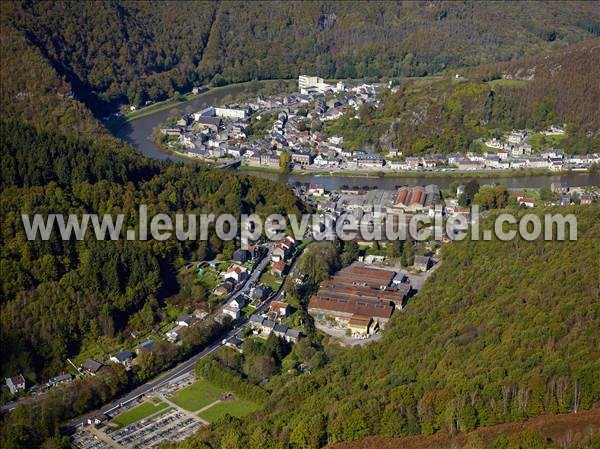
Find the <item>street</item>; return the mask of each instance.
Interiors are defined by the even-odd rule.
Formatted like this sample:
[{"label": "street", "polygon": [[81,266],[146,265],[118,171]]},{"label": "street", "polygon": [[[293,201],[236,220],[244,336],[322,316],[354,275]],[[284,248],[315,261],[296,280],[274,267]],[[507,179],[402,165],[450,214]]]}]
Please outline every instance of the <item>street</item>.
[{"label": "street", "polygon": [[[175,379],[193,371],[198,361],[208,356],[223,346],[223,341],[240,334],[247,325],[247,318],[240,322],[224,336],[217,337],[216,342],[164,373],[154,380],[137,387],[127,394],[106,404],[102,408],[89,412],[70,421],[65,427],[65,431],[73,430],[86,423],[88,418],[108,413],[129,403],[165,385]],[[247,293],[253,285],[255,285],[262,272],[271,259],[271,252],[273,245],[269,242],[267,252],[257,265],[241,288],[231,293],[225,302],[237,295]],[[284,277],[280,289],[262,302],[256,309],[254,313],[260,313],[268,307],[271,301],[279,295],[284,286],[286,277]],[[297,261],[302,253],[310,244],[304,247],[295,257],[290,267],[288,275],[292,273]]]}]

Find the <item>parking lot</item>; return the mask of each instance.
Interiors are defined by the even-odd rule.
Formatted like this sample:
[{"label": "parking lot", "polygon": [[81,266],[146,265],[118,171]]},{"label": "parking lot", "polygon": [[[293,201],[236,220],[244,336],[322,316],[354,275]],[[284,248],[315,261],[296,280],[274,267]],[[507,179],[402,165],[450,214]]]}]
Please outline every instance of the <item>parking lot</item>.
[{"label": "parking lot", "polygon": [[178,410],[171,409],[155,418],[148,420],[142,420],[124,428],[112,431],[110,428],[106,430],[107,435],[120,445],[120,446],[133,449],[141,448],[155,447],[165,440],[172,441],[176,441],[181,440],[190,436],[201,426],[201,422]]},{"label": "parking lot", "polygon": [[[169,407],[157,411],[129,425],[119,428],[110,421],[100,428],[89,426],[80,428],[73,436],[72,443],[77,447],[83,449],[137,449],[158,447],[163,441],[180,441],[193,435],[203,423],[200,419],[178,407],[169,401]],[[126,407],[119,409],[112,417],[128,412],[146,401],[162,397],[171,397],[178,391],[192,384],[195,380],[194,376],[190,374],[175,380],[155,391],[151,397],[132,402]]]}]

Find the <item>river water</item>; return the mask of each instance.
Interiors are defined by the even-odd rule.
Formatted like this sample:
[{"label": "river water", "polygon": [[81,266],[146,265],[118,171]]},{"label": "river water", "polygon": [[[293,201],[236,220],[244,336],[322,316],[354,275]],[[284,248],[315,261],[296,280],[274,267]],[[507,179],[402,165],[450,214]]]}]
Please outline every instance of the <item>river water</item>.
[{"label": "river water", "polygon": [[[184,161],[188,160],[161,151],[152,140],[153,129],[173,115],[195,112],[209,106],[221,104],[225,96],[235,96],[247,92],[248,86],[243,84],[229,86],[214,91],[210,91],[197,98],[131,121],[126,124],[115,133],[116,136],[126,141],[136,148],[145,156],[161,160],[168,159]],[[284,183],[317,183],[323,185],[326,190],[338,190],[343,187],[376,187],[382,189],[393,189],[397,186],[404,185],[438,184],[443,189],[459,178],[449,176],[412,176],[400,175],[396,177],[358,177],[336,176],[279,174],[248,170],[242,172]],[[583,172],[542,176],[504,177],[477,177],[477,181],[481,184],[501,183],[510,188],[537,188],[559,181],[565,182],[570,186],[596,185],[600,187],[600,173],[591,173]]]}]

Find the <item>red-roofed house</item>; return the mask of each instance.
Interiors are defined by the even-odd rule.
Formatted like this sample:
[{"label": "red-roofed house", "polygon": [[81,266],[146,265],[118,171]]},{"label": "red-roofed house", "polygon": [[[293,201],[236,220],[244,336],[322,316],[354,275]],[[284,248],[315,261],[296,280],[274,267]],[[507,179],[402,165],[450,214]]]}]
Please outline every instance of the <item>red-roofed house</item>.
[{"label": "red-roofed house", "polygon": [[284,274],[286,269],[286,265],[285,262],[281,261],[276,261],[278,262],[273,262],[271,266],[271,270],[273,274],[280,277]]},{"label": "red-roofed house", "polygon": [[224,279],[231,279],[237,283],[242,282],[247,278],[248,274],[246,269],[240,266],[232,265],[227,271],[224,276]]}]

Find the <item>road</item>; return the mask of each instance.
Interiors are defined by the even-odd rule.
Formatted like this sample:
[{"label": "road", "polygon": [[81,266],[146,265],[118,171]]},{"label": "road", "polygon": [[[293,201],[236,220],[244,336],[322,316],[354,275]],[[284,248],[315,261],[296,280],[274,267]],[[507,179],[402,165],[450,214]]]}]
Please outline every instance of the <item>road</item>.
[{"label": "road", "polygon": [[[99,409],[89,412],[70,421],[66,424],[63,430],[67,431],[72,430],[86,423],[88,418],[109,413],[155,390],[184,375],[194,371],[197,362],[213,353],[223,345],[223,341],[240,334],[247,325],[247,320],[243,320],[227,333],[219,337],[217,341],[159,376],[155,379],[137,387],[128,393],[106,404]],[[267,254],[261,260],[241,287],[237,289],[229,295],[228,299],[240,294],[246,294],[258,280],[262,272],[270,260],[273,245],[269,242]],[[259,305],[255,313],[260,313],[265,310],[273,299],[279,295],[285,282],[282,282],[282,287]],[[0,408],[3,412],[14,409],[17,404],[13,402],[5,405]],[[308,245],[307,244],[295,258],[290,268],[288,275],[292,273],[299,256]],[[36,400],[33,396],[30,400]]]},{"label": "road", "polygon": [[[126,395],[106,405],[100,409],[89,413],[69,423],[69,427],[82,423],[89,417],[108,412],[113,410],[157,388],[159,388],[174,379],[193,370],[197,361],[213,352],[222,346],[221,341],[239,334],[247,323],[241,323],[224,336],[219,337],[219,342],[208,347],[199,353],[182,362],[156,379],[145,384],[133,390]],[[256,283],[261,273],[270,260],[273,245],[269,242],[266,246],[268,250],[252,272],[245,282],[230,294],[224,304],[231,298],[240,294],[247,294],[252,286]],[[14,401],[0,406],[0,413],[2,413],[14,410],[18,405],[22,405],[42,399],[43,395],[39,396],[28,396],[18,401]],[[221,312],[223,305],[221,305],[217,314]]]},{"label": "road", "polygon": [[[223,345],[223,341],[240,334],[248,322],[244,321],[236,326],[226,334],[218,338],[218,342],[211,345],[163,374],[156,379],[148,382],[136,388],[127,394],[105,405],[99,409],[81,416],[74,420],[70,421],[66,427],[71,429],[79,426],[85,423],[91,417],[108,413],[157,389],[162,387],[175,379],[193,371],[197,362],[203,358],[213,353]],[[229,295],[226,302],[231,298],[240,294],[246,294],[257,281],[266,266],[271,258],[272,244],[267,245],[268,250],[244,283]],[[265,303],[269,302],[273,298],[269,298],[258,307],[264,307]],[[218,309],[220,313],[223,306]]]},{"label": "road", "polygon": [[[72,420],[65,426],[65,430],[71,430],[87,422],[88,418],[108,413],[129,403],[151,392],[164,386],[170,382],[184,375],[194,371],[197,362],[202,359],[208,356],[223,346],[223,341],[240,334],[247,325],[247,319],[240,322],[224,336],[220,336],[217,341],[158,377],[154,380],[148,382],[136,388],[127,394],[105,405],[101,408],[91,412]],[[246,294],[252,286],[256,284],[262,272],[271,259],[272,243],[267,243],[268,252],[260,261],[242,286],[228,296],[228,299],[240,294]],[[256,310],[256,313],[260,313],[266,309],[274,298],[277,297],[283,288],[284,282],[282,282],[282,287],[259,305]],[[306,245],[296,256],[290,268],[289,273],[291,274],[297,260],[302,252],[308,245]]]},{"label": "road", "polygon": [[218,342],[211,345],[163,374],[156,379],[148,382],[136,388],[127,394],[105,405],[100,409],[90,412],[71,421],[65,426],[66,430],[73,429],[85,423],[88,418],[108,413],[129,403],[161,387],[183,375],[192,372],[195,368],[196,363],[201,359],[213,353],[222,346],[222,338],[227,339],[240,333],[247,323],[243,323],[228,332],[224,337],[220,337]]}]

